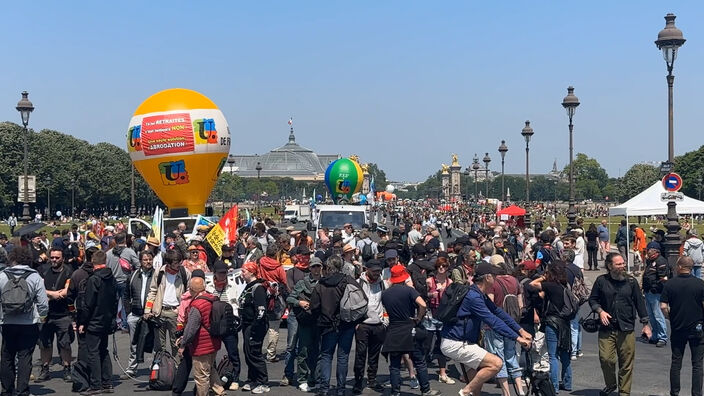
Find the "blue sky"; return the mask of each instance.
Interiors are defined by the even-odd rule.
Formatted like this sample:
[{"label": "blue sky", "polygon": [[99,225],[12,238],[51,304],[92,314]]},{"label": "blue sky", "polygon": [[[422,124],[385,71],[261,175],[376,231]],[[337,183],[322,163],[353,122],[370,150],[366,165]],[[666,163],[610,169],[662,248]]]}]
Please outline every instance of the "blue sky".
[{"label": "blue sky", "polygon": [[424,180],[457,152],[463,166],[468,166],[474,153],[490,152],[493,169],[499,169],[498,147],[502,139],[507,140],[506,172],[524,173],[525,146],[520,132],[528,118],[535,131],[531,147],[531,173],[548,172],[555,158],[561,167],[568,162],[567,117],[560,104],[570,84],[582,103],[575,116],[575,150],[597,158],[611,176],[622,174],[635,162],[665,160],[667,153],[667,99],[665,62],[653,43],[668,11],[677,14],[676,23],[687,39],[675,64],[675,150],[677,155],[699,148],[704,142],[700,129],[700,93],[704,87],[704,27],[704,3],[696,2],[623,1],[619,2],[482,2],[330,1],[208,2],[178,1],[120,2],[41,2],[4,3],[1,30],[5,58],[0,67],[0,120],[20,121],[14,106],[25,89],[36,106],[30,127],[56,129],[93,142],[106,141],[123,146],[126,127],[136,106],[158,90],[175,87],[195,89],[210,97],[224,112],[233,135],[232,153],[263,153],[286,142],[288,116],[293,115],[298,142],[321,153],[358,154],[364,162],[376,162],[394,180]]}]

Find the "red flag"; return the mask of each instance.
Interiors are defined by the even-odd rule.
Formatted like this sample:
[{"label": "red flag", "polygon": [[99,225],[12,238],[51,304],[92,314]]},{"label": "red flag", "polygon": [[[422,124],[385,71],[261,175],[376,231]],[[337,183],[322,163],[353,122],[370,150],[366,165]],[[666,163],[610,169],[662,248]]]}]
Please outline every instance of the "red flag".
[{"label": "red flag", "polygon": [[238,205],[234,205],[218,223],[223,231],[225,232],[225,243],[231,243],[237,240],[237,236],[238,207]]}]

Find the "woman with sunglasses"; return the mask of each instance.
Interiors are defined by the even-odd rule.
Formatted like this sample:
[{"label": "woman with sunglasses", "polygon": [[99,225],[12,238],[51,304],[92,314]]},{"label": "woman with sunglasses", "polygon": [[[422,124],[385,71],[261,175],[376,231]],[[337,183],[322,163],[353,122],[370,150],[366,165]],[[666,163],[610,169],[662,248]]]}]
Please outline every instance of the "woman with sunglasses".
[{"label": "woman with sunglasses", "polygon": [[[442,296],[452,282],[449,276],[449,262],[446,257],[441,256],[436,259],[435,267],[436,271],[433,275],[427,278],[428,293],[429,301],[429,310],[434,316],[439,306]],[[448,384],[455,384],[454,380],[447,376],[446,371],[447,360],[440,350],[440,340],[441,324],[432,323],[429,331],[435,331],[435,342],[432,350],[432,354],[437,356],[439,371],[439,381]],[[432,318],[431,321],[435,322]]]}]

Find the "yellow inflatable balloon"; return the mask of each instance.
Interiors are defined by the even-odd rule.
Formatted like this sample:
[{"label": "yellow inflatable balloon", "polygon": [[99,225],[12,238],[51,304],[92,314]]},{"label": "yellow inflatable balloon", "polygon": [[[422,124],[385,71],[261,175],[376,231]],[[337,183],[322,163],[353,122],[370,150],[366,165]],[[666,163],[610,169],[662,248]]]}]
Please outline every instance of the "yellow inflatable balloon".
[{"label": "yellow inflatable balloon", "polygon": [[204,213],[205,203],[225,163],[230,147],[231,140],[228,124],[223,114],[209,98],[195,91],[177,88],[161,91],[147,98],[135,111],[130,121],[127,136],[127,147],[133,164],[153,190],[169,209],[187,209],[189,215]]}]

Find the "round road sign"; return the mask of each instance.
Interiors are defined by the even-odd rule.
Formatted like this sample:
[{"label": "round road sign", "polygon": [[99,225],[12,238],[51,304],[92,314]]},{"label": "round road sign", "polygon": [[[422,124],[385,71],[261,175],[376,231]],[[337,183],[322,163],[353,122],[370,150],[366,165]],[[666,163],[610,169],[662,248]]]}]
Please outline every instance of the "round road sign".
[{"label": "round road sign", "polygon": [[664,176],[662,180],[663,187],[668,191],[673,192],[679,191],[681,189],[683,182],[681,177],[678,173],[671,172]]}]

